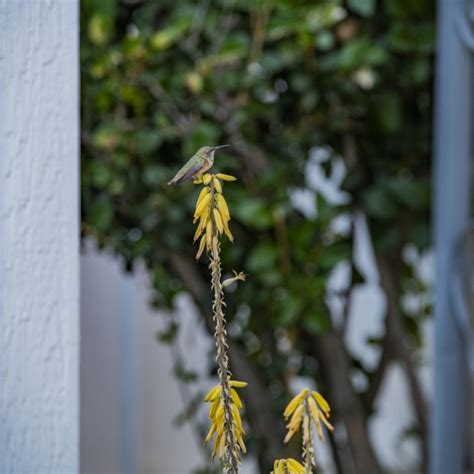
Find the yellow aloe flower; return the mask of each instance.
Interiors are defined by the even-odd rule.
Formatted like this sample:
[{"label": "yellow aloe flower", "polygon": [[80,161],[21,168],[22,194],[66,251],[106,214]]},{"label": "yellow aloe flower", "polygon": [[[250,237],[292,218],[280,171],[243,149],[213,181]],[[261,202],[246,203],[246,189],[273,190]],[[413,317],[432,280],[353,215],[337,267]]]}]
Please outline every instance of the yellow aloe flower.
[{"label": "yellow aloe flower", "polygon": [[214,187],[217,192],[222,194],[223,191],[222,186],[218,178],[216,177],[213,178],[213,183]]},{"label": "yellow aloe flower", "polygon": [[220,212],[219,211],[217,208],[214,208],[213,211],[214,220],[219,233],[220,234],[222,234],[224,229],[223,223]]},{"label": "yellow aloe flower", "polygon": [[220,395],[222,388],[220,385],[216,385],[211,389],[205,397],[204,400],[204,402],[211,402],[218,398]]},{"label": "yellow aloe flower", "polygon": [[225,199],[221,193],[216,196],[217,206],[225,221],[229,221],[230,219],[230,215],[228,207]]},{"label": "yellow aloe flower", "polygon": [[292,458],[282,459],[274,461],[274,468],[271,474],[305,474],[305,470],[303,466],[299,462]]},{"label": "yellow aloe flower", "polygon": [[234,181],[237,179],[233,176],[221,173],[217,173],[216,175],[216,179],[217,178],[224,181]]},{"label": "yellow aloe flower", "polygon": [[208,194],[210,193],[210,189],[208,186],[204,186],[200,193],[196,202],[195,208],[197,209],[201,203],[203,198]]},{"label": "yellow aloe flower", "polygon": [[[205,439],[206,444],[214,439],[212,454],[213,460],[216,455],[221,459],[224,457],[226,448],[226,439],[224,427],[224,415],[225,411],[223,390],[221,385],[215,385],[207,394],[204,398],[204,401],[210,403],[209,416],[211,423],[209,431]],[[245,453],[246,449],[244,439],[245,432],[243,428],[242,421],[239,410],[243,408],[242,402],[235,388],[242,388],[248,385],[246,382],[228,380],[228,386],[230,389],[228,393],[230,395],[228,401],[232,416],[232,430],[235,446],[229,448],[239,453]]]},{"label": "yellow aloe flower", "polygon": [[324,412],[326,417],[330,417],[330,407],[328,403],[324,398],[322,395],[315,391],[312,391],[311,394],[313,398],[315,401],[323,411]]},{"label": "yellow aloe flower", "polygon": [[284,441],[286,443],[302,428],[303,450],[303,457],[305,465],[305,472],[312,472],[312,467],[316,463],[315,459],[313,442],[311,430],[311,423],[313,424],[320,440],[324,442],[322,423],[332,432],[334,427],[329,423],[328,419],[330,415],[330,406],[323,396],[317,392],[305,388],[292,399],[287,406],[284,412],[285,419],[289,421],[286,427],[288,431]]},{"label": "yellow aloe flower", "polygon": [[211,181],[213,178],[214,177],[210,174],[205,174],[202,179],[202,183],[205,185],[208,185]]},{"label": "yellow aloe flower", "polygon": [[[315,391],[310,392],[309,389],[305,388],[290,401],[284,412],[284,416],[287,420],[292,415],[291,419],[287,426],[287,428],[291,431],[296,428],[295,433],[299,428],[302,416],[306,412],[312,420],[319,434],[320,421],[331,431],[335,428],[327,421],[330,416],[330,407],[328,403],[321,394]],[[322,434],[320,437],[323,440]],[[292,437],[290,436],[288,440]]]},{"label": "yellow aloe flower", "polygon": [[229,228],[230,215],[228,207],[224,197],[222,193],[223,191],[220,179],[228,181],[232,181],[236,179],[232,176],[221,174],[206,174],[201,178],[194,180],[194,184],[204,184],[196,202],[194,216],[194,223],[198,222],[194,238],[194,243],[201,237],[196,259],[200,258],[205,249],[210,252],[218,248],[218,239],[215,243],[214,238],[218,238],[225,233],[229,240],[233,242],[233,236]]},{"label": "yellow aloe flower", "polygon": [[234,403],[237,407],[239,409],[243,408],[243,405],[241,400],[237,392],[234,388],[231,388],[230,390],[230,394],[232,399]]},{"label": "yellow aloe flower", "polygon": [[305,388],[298,394],[293,398],[287,406],[284,412],[284,416],[286,420],[293,412],[301,402],[306,396],[308,394],[309,390]]}]

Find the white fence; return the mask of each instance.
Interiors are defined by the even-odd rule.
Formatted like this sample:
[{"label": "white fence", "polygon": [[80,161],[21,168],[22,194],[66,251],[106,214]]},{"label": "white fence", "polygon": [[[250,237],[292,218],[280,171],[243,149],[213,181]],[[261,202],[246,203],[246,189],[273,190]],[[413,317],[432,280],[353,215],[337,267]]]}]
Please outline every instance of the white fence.
[{"label": "white fence", "polygon": [[78,155],[79,108],[78,57],[78,0],[46,1],[25,1],[1,0],[0,5],[0,472],[26,474],[78,472],[78,439],[79,435],[78,390],[79,296],[78,273],[79,250]]}]

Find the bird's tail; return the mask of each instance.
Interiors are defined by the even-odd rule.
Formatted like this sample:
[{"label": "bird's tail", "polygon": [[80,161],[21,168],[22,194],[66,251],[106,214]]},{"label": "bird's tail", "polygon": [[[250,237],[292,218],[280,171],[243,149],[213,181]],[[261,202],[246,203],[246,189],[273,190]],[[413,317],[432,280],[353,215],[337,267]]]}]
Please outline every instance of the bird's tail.
[{"label": "bird's tail", "polygon": [[186,173],[180,172],[167,184],[172,185],[177,185],[191,178],[195,172],[195,170],[191,170]]}]

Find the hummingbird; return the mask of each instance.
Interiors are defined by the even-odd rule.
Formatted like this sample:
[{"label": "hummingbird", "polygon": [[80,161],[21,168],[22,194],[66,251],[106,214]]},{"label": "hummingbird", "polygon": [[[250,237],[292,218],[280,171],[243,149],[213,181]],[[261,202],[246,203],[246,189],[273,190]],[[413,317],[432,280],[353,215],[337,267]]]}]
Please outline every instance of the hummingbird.
[{"label": "hummingbird", "polygon": [[228,147],[231,145],[224,145],[220,146],[214,147],[207,146],[201,147],[177,173],[173,179],[167,185],[175,185],[192,178],[199,178],[208,170],[213,166],[214,160],[214,155],[215,151],[221,148]]}]

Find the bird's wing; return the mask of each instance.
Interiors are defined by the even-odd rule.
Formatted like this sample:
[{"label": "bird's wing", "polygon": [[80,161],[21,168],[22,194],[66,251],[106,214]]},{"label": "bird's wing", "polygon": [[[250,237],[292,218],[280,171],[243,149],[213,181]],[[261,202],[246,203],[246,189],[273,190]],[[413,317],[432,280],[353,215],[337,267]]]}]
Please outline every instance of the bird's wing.
[{"label": "bird's wing", "polygon": [[178,184],[190,178],[196,174],[201,168],[202,166],[202,162],[201,160],[197,160],[192,166],[188,167],[190,165],[186,165],[180,170],[169,184]]}]

